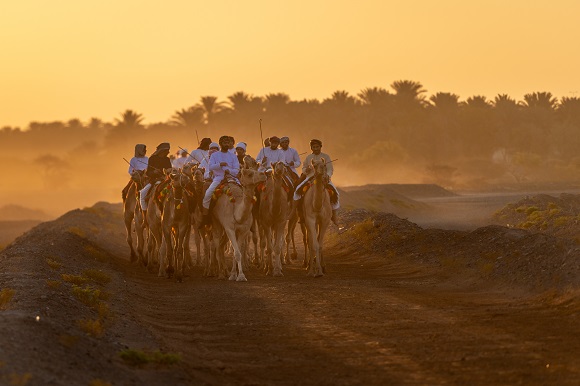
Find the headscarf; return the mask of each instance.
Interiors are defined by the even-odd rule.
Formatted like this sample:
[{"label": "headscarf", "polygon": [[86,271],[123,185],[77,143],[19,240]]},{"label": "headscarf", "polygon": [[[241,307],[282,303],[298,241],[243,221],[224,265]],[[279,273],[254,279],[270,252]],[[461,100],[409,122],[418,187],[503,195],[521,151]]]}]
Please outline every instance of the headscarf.
[{"label": "headscarf", "polygon": [[144,157],[146,154],[146,145],[142,144],[136,144],[135,147],[135,157]]},{"label": "headscarf", "polygon": [[209,149],[215,148],[219,149],[219,144],[215,143],[216,142],[211,142],[210,146],[209,144]]},{"label": "headscarf", "polygon": [[268,139],[270,139],[270,143],[274,141],[276,141],[280,142],[280,139],[276,136],[272,136]]},{"label": "headscarf", "polygon": [[157,146],[156,151],[152,154],[155,155],[156,155],[160,153],[161,151],[166,150],[170,150],[170,143],[165,143],[167,142],[163,143],[162,143]]},{"label": "headscarf", "polygon": [[244,149],[245,152],[246,150],[246,148],[247,146],[245,142],[239,142],[236,146],[236,148],[240,148]]},{"label": "headscarf", "polygon": [[288,136],[284,136],[280,138],[280,142],[282,142],[286,141],[290,142],[290,140]]},{"label": "headscarf", "polygon": [[200,143],[198,148],[202,150],[208,150],[212,142],[211,138],[203,138]]}]

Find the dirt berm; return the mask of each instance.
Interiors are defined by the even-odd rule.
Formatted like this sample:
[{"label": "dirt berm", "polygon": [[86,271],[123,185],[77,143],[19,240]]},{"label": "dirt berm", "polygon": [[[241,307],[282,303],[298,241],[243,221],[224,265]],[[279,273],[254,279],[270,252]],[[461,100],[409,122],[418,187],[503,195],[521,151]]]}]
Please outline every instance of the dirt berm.
[{"label": "dirt berm", "polygon": [[326,275],[318,280],[306,276],[300,261],[284,267],[284,277],[267,277],[254,267],[246,268],[246,284],[203,277],[201,267],[191,268],[183,283],[159,277],[128,261],[120,205],[100,203],[93,207],[72,211],[54,221],[38,225],[0,253],[0,385],[187,385],[191,384],[262,385],[405,385],[428,384],[487,385],[492,384],[577,385],[580,378],[580,336],[578,328],[579,248],[573,241],[494,225],[470,232],[426,230],[393,215],[354,210],[342,214],[343,229],[329,233],[325,247]]}]

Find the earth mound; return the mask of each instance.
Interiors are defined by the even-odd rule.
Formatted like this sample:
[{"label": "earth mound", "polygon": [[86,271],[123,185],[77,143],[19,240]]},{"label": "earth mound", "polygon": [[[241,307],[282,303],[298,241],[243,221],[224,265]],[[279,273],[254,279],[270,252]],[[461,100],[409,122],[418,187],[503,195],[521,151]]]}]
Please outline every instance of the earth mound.
[{"label": "earth mound", "polygon": [[534,232],[541,232],[560,237],[570,238],[580,242],[580,194],[574,194],[562,193],[559,197],[543,194],[528,196],[515,203],[509,204],[495,213],[492,217],[496,223],[511,227],[523,229],[527,229]]}]

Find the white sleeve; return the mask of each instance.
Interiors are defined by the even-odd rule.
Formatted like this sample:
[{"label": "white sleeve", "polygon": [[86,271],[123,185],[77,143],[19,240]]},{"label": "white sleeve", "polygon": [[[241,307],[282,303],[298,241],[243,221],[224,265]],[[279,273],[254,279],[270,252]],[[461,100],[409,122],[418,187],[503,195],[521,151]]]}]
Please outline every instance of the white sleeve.
[{"label": "white sleeve", "polygon": [[292,149],[293,151],[293,155],[294,167],[297,168],[301,165],[301,163],[300,158],[296,149]]}]

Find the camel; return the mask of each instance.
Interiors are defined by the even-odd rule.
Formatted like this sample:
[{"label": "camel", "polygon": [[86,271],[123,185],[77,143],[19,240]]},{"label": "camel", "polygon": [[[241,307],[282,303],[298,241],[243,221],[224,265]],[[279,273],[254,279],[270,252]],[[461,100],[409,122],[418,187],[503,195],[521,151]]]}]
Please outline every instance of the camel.
[{"label": "camel", "polygon": [[304,193],[303,201],[304,219],[307,231],[308,247],[310,258],[307,265],[308,272],[308,276],[320,277],[324,275],[325,265],[323,258],[322,247],[325,233],[330,223],[332,214],[332,209],[330,201],[330,195],[325,186],[328,181],[328,176],[326,172],[326,163],[324,159],[320,161],[311,163],[314,170],[314,179],[312,187]]},{"label": "camel", "polygon": [[[210,234],[205,227],[200,229],[195,225],[201,223],[202,219],[202,204],[205,191],[204,186],[205,183],[204,178],[205,169],[199,169],[196,167],[192,167],[193,191],[193,198],[194,208],[191,208],[191,222],[193,225],[197,256],[197,265],[204,265],[204,276],[211,276],[210,267]],[[203,240],[204,252],[204,256],[201,255],[201,243]]]},{"label": "camel", "polygon": [[[152,272],[154,264],[160,261],[159,257],[166,254],[166,244],[161,223],[162,212],[157,203],[155,195],[156,190],[156,186],[153,186],[150,191],[150,195],[148,199],[148,209],[146,215],[146,222],[148,230],[147,261],[147,267],[148,271]],[[158,274],[159,278],[166,276],[166,272],[164,264],[160,264]]]},{"label": "camel", "polygon": [[[288,264],[297,258],[297,251],[295,243],[295,230],[298,223],[299,218],[298,213],[298,209],[296,204],[293,200],[293,203],[289,217],[287,230],[285,238],[286,246],[283,262],[284,264]],[[300,228],[301,230],[304,248],[304,260],[307,260],[307,249],[306,228],[304,223],[300,223]],[[292,180],[294,187],[297,187],[298,178],[287,166],[287,173]],[[292,245],[292,251],[290,254],[290,245]]]},{"label": "camel", "polygon": [[[250,245],[250,243],[253,243],[254,249],[253,248],[254,253],[253,260],[250,252],[250,248],[245,248],[247,252],[245,257],[247,258],[249,263],[250,261],[257,265],[261,264],[260,263],[260,258],[258,245],[259,227],[258,220],[259,222],[259,205],[254,205],[252,212],[252,220],[251,233],[245,242],[246,245]],[[245,155],[242,166],[243,168],[257,171],[259,167],[258,163],[255,159],[248,155]]]},{"label": "camel", "polygon": [[254,200],[254,191],[257,184],[266,180],[265,173],[247,169],[241,169],[239,176],[242,188],[235,183],[229,182],[226,183],[229,192],[218,197],[213,210],[213,215],[212,228],[214,248],[218,263],[218,279],[225,279],[225,265],[224,248],[228,238],[231,242],[234,249],[234,256],[230,273],[229,280],[243,281],[247,281],[244,274],[241,260],[242,254],[240,247],[240,242],[246,239],[252,223],[252,211]]},{"label": "camel", "polygon": [[[143,249],[144,245],[144,230],[143,219],[139,199],[138,197],[139,191],[146,184],[146,180],[143,170],[137,170],[132,173],[131,178],[132,183],[128,191],[127,195],[123,201],[123,207],[124,221],[127,235],[126,240],[130,248],[130,261],[134,263],[137,259],[137,254],[141,260],[144,261]],[[133,219],[135,222],[135,230],[137,237],[137,253],[135,251],[132,238],[132,227]]]},{"label": "camel", "polygon": [[286,168],[283,162],[277,162],[272,165],[273,171],[271,176],[266,180],[266,187],[261,196],[259,215],[263,238],[261,241],[262,250],[265,243],[266,244],[265,265],[264,269],[267,275],[271,274],[274,276],[283,276],[281,262],[281,252],[283,247],[285,227],[291,210],[291,202],[287,201],[291,192],[284,189],[283,180],[286,173]]},{"label": "camel", "polygon": [[171,183],[163,190],[166,192],[163,203],[163,213],[161,219],[162,230],[166,245],[165,256],[160,255],[160,266],[167,266],[166,272],[168,277],[171,277],[174,272],[178,282],[182,282],[185,262],[189,255],[188,241],[190,234],[191,226],[189,208],[189,203],[186,188],[191,181],[190,177],[179,169],[172,168],[170,172],[165,172]]}]

